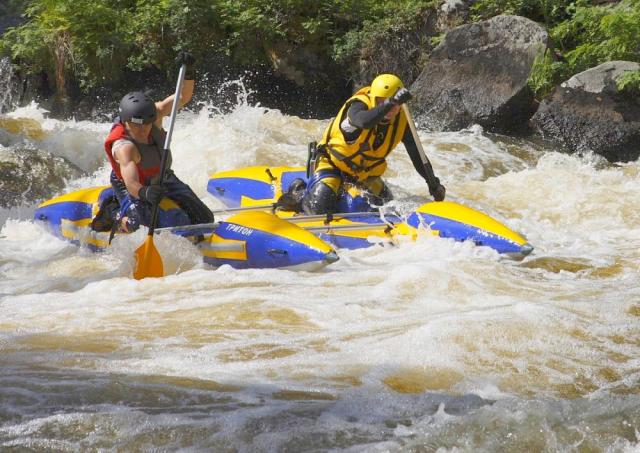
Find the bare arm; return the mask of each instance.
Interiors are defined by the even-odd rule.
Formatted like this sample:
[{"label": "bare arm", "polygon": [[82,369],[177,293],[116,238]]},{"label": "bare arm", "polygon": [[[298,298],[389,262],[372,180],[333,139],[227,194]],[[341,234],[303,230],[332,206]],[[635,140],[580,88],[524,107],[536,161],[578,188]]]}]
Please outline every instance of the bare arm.
[{"label": "bare arm", "polygon": [[140,158],[138,149],[132,143],[126,143],[117,148],[114,152],[114,157],[120,166],[120,170],[126,187],[129,193],[139,199],[139,191],[142,186],[139,179],[136,163]]},{"label": "bare arm", "polygon": [[[173,94],[163,100],[156,102],[156,107],[158,114],[155,124],[158,128],[162,126],[162,117],[170,115],[173,105],[175,95]],[[179,108],[181,108],[189,102],[193,96],[195,81],[193,80],[185,80],[181,91]]]}]

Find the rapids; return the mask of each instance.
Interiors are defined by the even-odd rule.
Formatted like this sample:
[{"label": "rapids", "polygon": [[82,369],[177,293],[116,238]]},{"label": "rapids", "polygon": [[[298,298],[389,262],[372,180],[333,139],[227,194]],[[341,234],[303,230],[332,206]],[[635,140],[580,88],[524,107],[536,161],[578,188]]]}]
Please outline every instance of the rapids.
[{"label": "rapids", "polygon": [[[341,260],[319,271],[207,269],[187,241],[161,235],[156,242],[171,275],[161,279],[131,280],[133,250],[145,239],[142,231],[117,240],[109,251],[96,255],[56,239],[31,220],[34,204],[27,202],[0,212],[0,450],[121,451],[192,449],[214,451],[592,451],[633,452],[640,446],[640,164],[611,165],[596,156],[571,156],[525,142],[486,134],[479,127],[455,133],[421,133],[421,141],[447,191],[448,198],[485,212],[526,236],[536,250],[521,262],[504,259],[492,250],[424,235],[416,241],[352,251],[339,250]],[[203,103],[179,114],[173,138],[174,169],[213,209],[220,206],[205,192],[209,173],[251,165],[305,165],[307,142],[320,138],[327,120],[304,120],[248,103],[243,97],[231,112],[223,113]],[[35,104],[6,113],[3,117],[26,127],[1,131],[0,151],[34,147],[71,162],[83,176],[67,179],[63,192],[109,182],[102,142],[111,124],[78,120],[52,120]],[[392,154],[386,179],[395,195],[395,207],[408,210],[430,200],[427,188],[401,147]]]}]

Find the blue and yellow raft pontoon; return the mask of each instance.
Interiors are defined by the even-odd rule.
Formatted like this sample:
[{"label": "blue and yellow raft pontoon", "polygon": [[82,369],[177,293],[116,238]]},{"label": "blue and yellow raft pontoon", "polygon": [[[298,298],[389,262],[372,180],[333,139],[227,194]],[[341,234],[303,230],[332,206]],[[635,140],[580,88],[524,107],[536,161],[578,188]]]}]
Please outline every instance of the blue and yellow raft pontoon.
[{"label": "blue and yellow raft pontoon", "polygon": [[[397,235],[408,235],[414,237],[422,226],[442,238],[451,238],[457,241],[472,241],[477,245],[491,247],[500,253],[519,259],[529,254],[533,249],[522,236],[486,214],[454,202],[447,201],[426,203],[418,208],[405,219],[397,215],[382,215],[377,212],[358,212],[372,209],[354,186],[346,187],[345,196],[341,198],[337,210],[342,214],[335,214],[328,224],[326,215],[314,216],[295,215],[291,212],[276,210],[278,215],[298,224],[339,248],[360,248],[372,245],[371,236],[392,239]],[[207,187],[207,191],[230,208],[271,206],[287,190],[295,179],[299,178],[307,182],[305,168],[256,166],[237,170],[216,173],[211,175]]]},{"label": "blue and yellow raft pontoon", "polygon": [[[160,204],[157,233],[168,229],[175,234],[192,237],[199,236],[204,239],[196,244],[205,262],[214,266],[228,264],[236,268],[279,268],[316,269],[339,259],[332,247],[313,234],[296,225],[267,212],[242,212],[215,224],[201,225],[196,228],[188,226],[189,220],[184,212],[171,200],[163,199]],[[85,245],[94,250],[101,250],[108,246],[109,233],[92,231],[90,227],[91,220],[97,212],[102,201],[113,194],[111,186],[105,186],[78,190],[49,200],[41,204],[34,213],[35,220],[46,224],[56,236],[81,245]]]}]

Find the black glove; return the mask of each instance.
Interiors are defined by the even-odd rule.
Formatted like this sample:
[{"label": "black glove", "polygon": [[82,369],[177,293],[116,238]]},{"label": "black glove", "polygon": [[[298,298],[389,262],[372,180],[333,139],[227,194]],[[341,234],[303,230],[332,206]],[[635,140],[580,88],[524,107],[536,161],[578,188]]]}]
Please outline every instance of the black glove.
[{"label": "black glove", "polygon": [[438,181],[436,185],[433,187],[429,187],[429,191],[435,201],[443,201],[445,198],[446,190],[444,186]]},{"label": "black glove", "polygon": [[184,50],[180,50],[177,55],[175,59],[175,63],[180,66],[185,65],[186,67],[185,75],[185,79],[190,80],[195,80],[195,71],[193,67],[196,60],[194,56],[189,52]]},{"label": "black glove", "polygon": [[403,87],[398,90],[395,95],[390,98],[389,102],[394,105],[400,105],[405,103],[411,99],[412,95],[409,91],[409,90]]},{"label": "black glove", "polygon": [[155,184],[141,187],[138,194],[140,200],[153,204],[159,203],[159,202],[167,192],[166,188],[161,185]]}]

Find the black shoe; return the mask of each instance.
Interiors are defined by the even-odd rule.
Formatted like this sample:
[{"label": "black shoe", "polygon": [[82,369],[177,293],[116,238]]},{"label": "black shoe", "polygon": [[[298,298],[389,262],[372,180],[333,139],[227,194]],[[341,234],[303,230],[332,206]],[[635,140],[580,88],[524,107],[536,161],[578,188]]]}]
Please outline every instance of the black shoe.
[{"label": "black shoe", "polygon": [[298,212],[302,212],[302,200],[306,190],[307,184],[300,178],[295,178],[292,182],[287,191],[281,195],[275,204],[273,209],[280,209],[288,211]]},{"label": "black shoe", "polygon": [[119,204],[115,196],[111,196],[104,199],[101,204],[98,212],[91,222],[90,226],[92,230],[99,232],[105,232],[112,231],[115,223],[117,223],[117,216],[119,212]]}]

